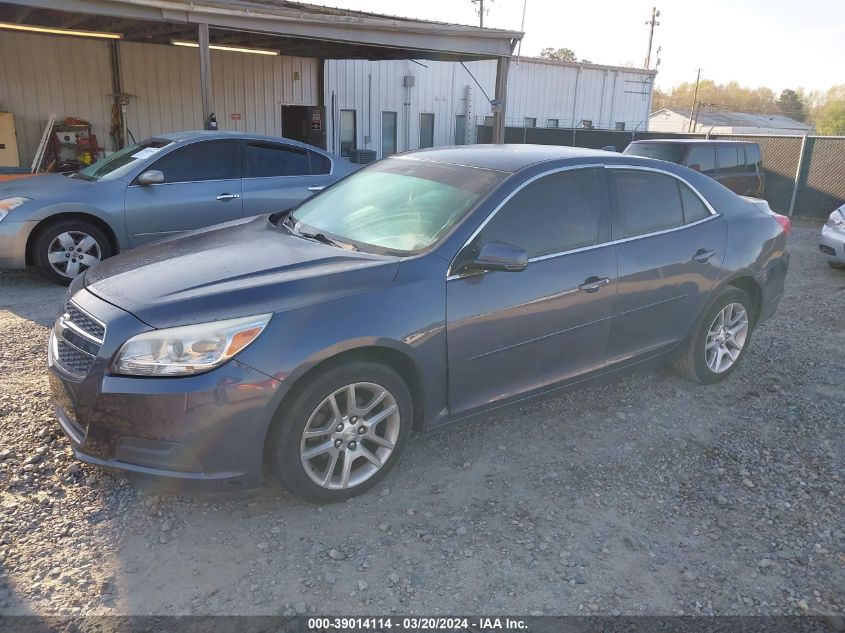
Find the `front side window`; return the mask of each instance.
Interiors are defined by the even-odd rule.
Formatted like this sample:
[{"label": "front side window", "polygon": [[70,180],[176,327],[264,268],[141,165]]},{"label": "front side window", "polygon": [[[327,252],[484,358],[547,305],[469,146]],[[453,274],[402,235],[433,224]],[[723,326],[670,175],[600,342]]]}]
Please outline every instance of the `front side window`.
[{"label": "front side window", "polygon": [[281,176],[300,176],[309,174],[309,160],[307,151],[270,143],[248,142],[246,146],[246,177],[253,178]]},{"label": "front side window", "polygon": [[507,243],[524,249],[531,258],[597,244],[601,217],[601,195],[598,169],[591,168],[563,171],[543,177],[529,184],[518,192],[504,205],[481,231],[476,241],[477,247],[495,241]]},{"label": "front side window", "polygon": [[746,146],[745,151],[746,155],[747,169],[750,171],[761,171],[761,161],[762,163],[760,148],[758,144],[751,144]]},{"label": "front side window", "polygon": [[410,253],[422,251],[439,241],[488,193],[508,175],[499,171],[401,158],[389,158],[356,172],[320,194],[304,202],[290,217],[296,230],[313,234],[319,233],[363,247],[391,252]]},{"label": "front side window", "polygon": [[615,185],[617,208],[614,237],[619,238],[638,236],[683,225],[684,217],[680,194],[676,179],[666,175],[636,170],[610,170]]},{"label": "front side window", "polygon": [[138,144],[134,144],[126,147],[76,173],[73,177],[85,180],[112,180],[120,177],[136,167],[142,161],[148,160],[162,149],[173,143],[173,141],[162,139],[150,139]]},{"label": "front side window", "polygon": [[686,160],[686,166],[705,174],[712,174],[715,170],[716,151],[714,147],[709,147],[693,146]]},{"label": "front side window", "polygon": [[233,140],[196,142],[174,150],[154,163],[150,168],[162,171],[166,183],[207,181],[212,180],[224,180],[240,178],[238,166],[238,142]]}]

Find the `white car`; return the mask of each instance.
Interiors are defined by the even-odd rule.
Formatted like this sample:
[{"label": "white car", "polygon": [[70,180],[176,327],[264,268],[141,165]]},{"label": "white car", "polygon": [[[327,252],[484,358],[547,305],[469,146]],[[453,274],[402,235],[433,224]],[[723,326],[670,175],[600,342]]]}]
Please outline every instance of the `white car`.
[{"label": "white car", "polygon": [[821,232],[819,248],[832,268],[845,269],[845,203],[831,213]]}]

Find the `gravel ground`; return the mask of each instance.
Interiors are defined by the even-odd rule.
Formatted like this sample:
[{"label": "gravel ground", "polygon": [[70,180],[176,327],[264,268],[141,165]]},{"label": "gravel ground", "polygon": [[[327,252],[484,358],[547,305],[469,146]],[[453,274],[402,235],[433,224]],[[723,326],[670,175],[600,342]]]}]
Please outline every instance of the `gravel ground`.
[{"label": "gravel ground", "polygon": [[707,387],[689,384],[666,370],[645,373],[433,434],[413,437],[403,461],[382,485],[362,497],[331,507],[308,506],[270,487],[239,496],[187,495],[136,484],[121,475],[76,463],[51,414],[45,370],[46,337],[63,291],[30,272],[0,271],[0,614],[137,614],[450,613],[473,612],[527,614],[821,614],[845,616],[845,467],[842,442],[845,419],[845,273],[828,269],[816,252],[817,224],[800,223],[791,237],[793,255],[787,294],[776,317],[759,328],[743,366],[724,384]]}]

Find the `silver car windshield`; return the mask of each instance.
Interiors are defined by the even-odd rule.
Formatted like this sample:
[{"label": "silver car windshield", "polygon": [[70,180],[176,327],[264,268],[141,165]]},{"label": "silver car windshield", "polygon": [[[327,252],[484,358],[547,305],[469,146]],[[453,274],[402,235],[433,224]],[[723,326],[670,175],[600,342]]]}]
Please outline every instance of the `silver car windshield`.
[{"label": "silver car windshield", "polygon": [[128,146],[93,164],[76,173],[74,177],[86,180],[110,180],[118,178],[124,175],[134,167],[140,161],[145,161],[173,142],[165,139],[149,139],[141,143]]},{"label": "silver car windshield", "polygon": [[322,234],[358,245],[402,252],[418,252],[436,243],[484,196],[506,177],[507,173],[486,169],[405,158],[393,158],[378,162],[340,181],[329,189],[302,204],[291,216],[296,229],[303,232]]}]

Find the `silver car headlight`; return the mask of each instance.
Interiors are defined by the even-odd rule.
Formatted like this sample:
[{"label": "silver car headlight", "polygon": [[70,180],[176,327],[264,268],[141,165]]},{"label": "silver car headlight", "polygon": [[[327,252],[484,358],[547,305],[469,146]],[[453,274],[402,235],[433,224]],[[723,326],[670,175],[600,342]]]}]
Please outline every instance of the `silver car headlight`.
[{"label": "silver car headlight", "polygon": [[841,231],[845,231],[845,214],[841,208],[831,213],[826,223],[827,227],[834,230]]},{"label": "silver car headlight", "polygon": [[2,221],[11,211],[25,203],[31,201],[31,199],[26,197],[11,197],[0,200],[0,221]]},{"label": "silver car headlight", "polygon": [[261,333],[273,314],[259,315],[150,331],[134,336],[124,343],[112,364],[112,371],[117,374],[136,376],[183,376],[203,373],[223,364],[253,342]]}]

